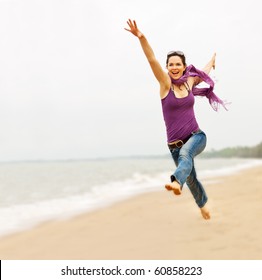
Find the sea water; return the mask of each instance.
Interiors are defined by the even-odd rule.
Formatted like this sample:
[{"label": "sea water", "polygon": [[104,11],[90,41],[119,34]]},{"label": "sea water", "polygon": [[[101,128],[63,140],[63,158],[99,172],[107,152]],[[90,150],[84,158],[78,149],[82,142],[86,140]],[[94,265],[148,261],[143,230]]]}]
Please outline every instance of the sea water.
[{"label": "sea water", "polygon": [[[45,221],[56,219],[63,219],[99,208],[108,206],[118,201],[131,197],[140,193],[159,191],[163,190],[164,185],[169,179],[175,168],[172,158],[168,156],[161,157],[142,157],[69,161],[33,162],[22,162],[0,163],[0,236],[27,229]],[[253,166],[262,165],[262,160],[252,159],[196,159],[195,164],[199,178],[211,183],[210,178],[220,176],[228,175]]]}]

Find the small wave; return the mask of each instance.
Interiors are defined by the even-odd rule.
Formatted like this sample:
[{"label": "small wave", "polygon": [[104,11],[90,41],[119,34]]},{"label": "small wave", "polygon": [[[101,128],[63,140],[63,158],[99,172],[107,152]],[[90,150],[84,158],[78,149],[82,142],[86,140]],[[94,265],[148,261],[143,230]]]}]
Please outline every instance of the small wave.
[{"label": "small wave", "polygon": [[[0,235],[5,235],[19,231],[25,230],[46,221],[61,219],[66,219],[75,216],[84,212],[92,211],[99,208],[108,206],[114,203],[131,197],[143,193],[162,190],[164,185],[170,177],[170,172],[160,172],[153,174],[136,172],[129,178],[93,186],[87,189],[85,193],[73,195],[72,194],[62,198],[51,199],[25,204],[13,205],[1,208],[0,224],[1,223]],[[238,172],[244,169],[262,165],[262,160],[250,160],[236,161],[230,165],[226,159],[218,161],[212,160],[213,169],[207,168],[212,165],[204,162],[199,165],[206,164],[200,168],[198,174],[201,179],[229,175]]]},{"label": "small wave", "polygon": [[135,173],[131,178],[121,181],[112,182],[92,187],[85,193],[80,195],[76,195],[58,199],[51,199],[34,203],[26,204],[14,205],[10,207],[1,208],[1,215],[0,222],[1,224],[0,235],[4,235],[31,228],[43,222],[58,219],[66,219],[79,214],[97,209],[99,208],[108,206],[118,201],[129,198],[138,194],[160,189],[161,183],[166,175],[160,174],[154,177],[144,174]]},{"label": "small wave", "polygon": [[261,160],[251,159],[253,160],[248,160],[241,162],[235,164],[235,165],[222,167],[215,169],[209,169],[201,170],[199,173],[199,174],[202,178],[206,178],[223,176],[230,175],[241,171],[247,169],[262,165],[262,160]]}]

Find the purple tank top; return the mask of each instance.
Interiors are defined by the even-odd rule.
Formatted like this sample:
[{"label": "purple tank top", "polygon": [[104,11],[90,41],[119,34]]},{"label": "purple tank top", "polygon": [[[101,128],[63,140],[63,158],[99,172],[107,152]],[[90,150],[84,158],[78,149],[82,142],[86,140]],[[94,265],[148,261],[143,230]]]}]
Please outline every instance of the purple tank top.
[{"label": "purple tank top", "polygon": [[191,89],[187,97],[181,98],[177,98],[171,88],[170,88],[169,92],[167,96],[161,100],[162,104],[162,109],[166,127],[167,139],[168,143],[175,142],[173,141],[186,139],[192,132],[199,129],[195,116],[194,111],[194,104],[195,100]]}]

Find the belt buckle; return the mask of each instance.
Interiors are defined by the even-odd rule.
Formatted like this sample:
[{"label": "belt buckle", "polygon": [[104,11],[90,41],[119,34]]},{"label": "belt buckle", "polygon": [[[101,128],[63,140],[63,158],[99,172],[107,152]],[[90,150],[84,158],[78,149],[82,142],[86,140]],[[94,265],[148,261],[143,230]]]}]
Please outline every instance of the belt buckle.
[{"label": "belt buckle", "polygon": [[181,148],[184,144],[184,142],[182,140],[178,140],[178,142],[177,140],[175,144],[177,148]]}]

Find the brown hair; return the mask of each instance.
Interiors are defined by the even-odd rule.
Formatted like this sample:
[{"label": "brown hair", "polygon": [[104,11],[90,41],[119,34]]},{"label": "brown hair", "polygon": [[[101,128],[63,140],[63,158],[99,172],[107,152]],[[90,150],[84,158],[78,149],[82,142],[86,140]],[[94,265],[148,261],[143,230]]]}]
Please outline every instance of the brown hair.
[{"label": "brown hair", "polygon": [[179,56],[181,58],[182,62],[184,65],[185,67],[186,65],[186,60],[185,56],[182,52],[178,51],[172,51],[174,52],[170,52],[167,54],[166,65],[168,65],[169,59],[170,57],[175,56]]}]

